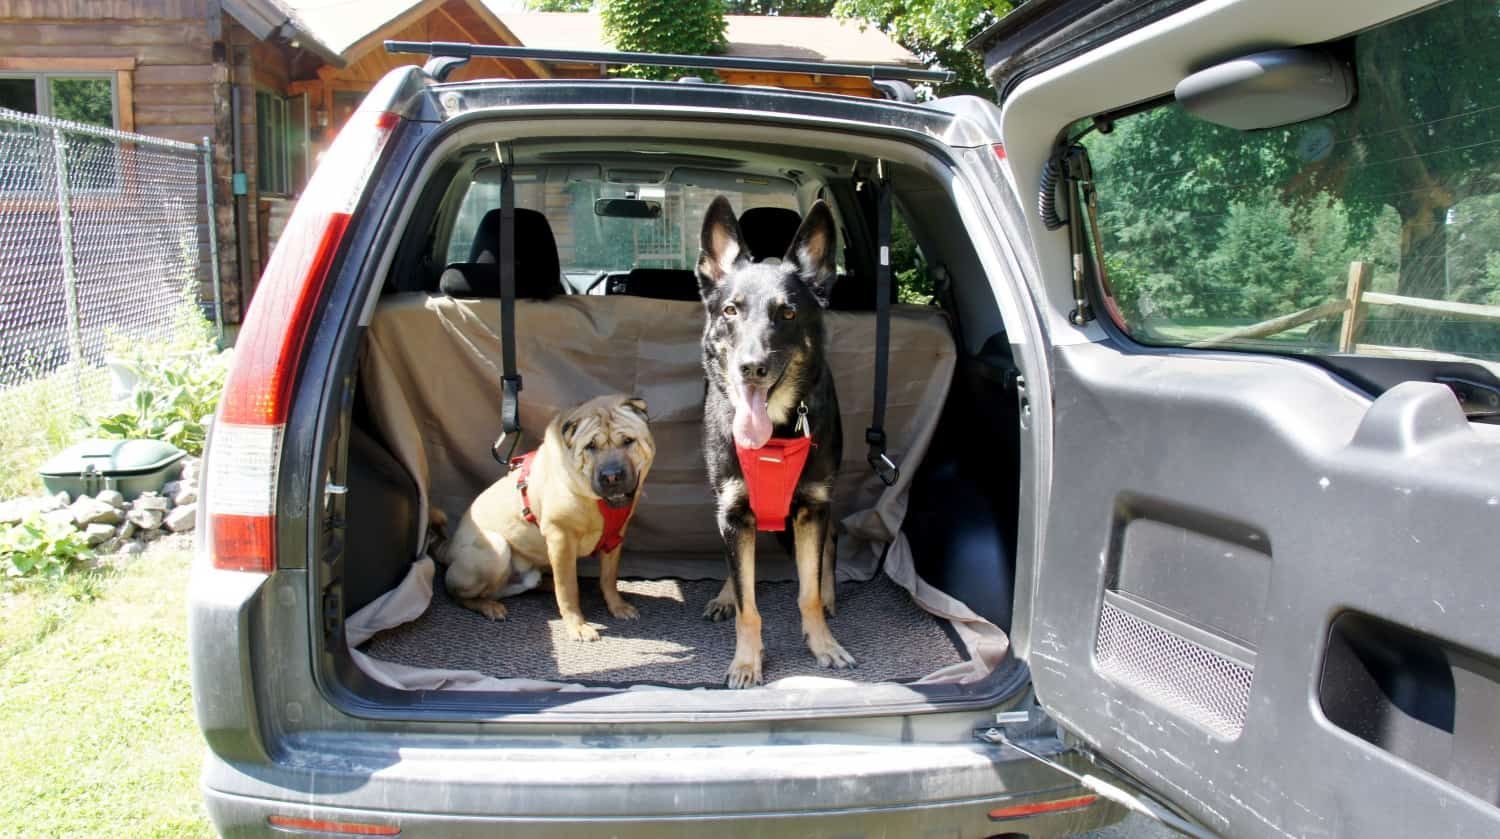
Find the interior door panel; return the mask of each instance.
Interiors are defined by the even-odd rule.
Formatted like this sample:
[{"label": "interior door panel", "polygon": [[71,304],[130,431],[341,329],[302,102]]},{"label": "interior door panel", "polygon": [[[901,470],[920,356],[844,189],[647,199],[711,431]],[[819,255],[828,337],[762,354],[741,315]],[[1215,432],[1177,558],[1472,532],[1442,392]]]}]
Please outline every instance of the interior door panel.
[{"label": "interior door panel", "polygon": [[1373,401],[1323,369],[1294,359],[1252,354],[1130,351],[1108,341],[1055,348],[1055,436],[1052,502],[1033,594],[1030,661],[1039,699],[1061,724],[1127,772],[1223,835],[1238,837],[1500,836],[1500,428],[1468,423],[1448,388],[1420,381],[1399,385]]}]

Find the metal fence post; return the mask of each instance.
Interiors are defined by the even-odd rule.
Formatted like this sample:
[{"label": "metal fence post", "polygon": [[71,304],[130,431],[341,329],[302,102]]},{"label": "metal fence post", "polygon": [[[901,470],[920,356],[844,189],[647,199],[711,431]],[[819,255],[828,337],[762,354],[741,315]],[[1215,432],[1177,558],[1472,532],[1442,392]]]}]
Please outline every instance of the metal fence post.
[{"label": "metal fence post", "polygon": [[65,142],[61,129],[53,128],[51,132],[55,161],[60,244],[66,306],[68,321],[70,351],[75,372],[75,379],[80,388],[83,360],[83,347],[74,258],[72,221]]},{"label": "metal fence post", "polygon": [[225,336],[222,307],[221,271],[218,242],[217,218],[215,204],[214,181],[213,148],[211,138],[204,136],[202,142],[202,151],[204,159],[205,198],[207,213],[207,235],[210,252],[213,300],[215,321],[220,347],[224,344]]}]

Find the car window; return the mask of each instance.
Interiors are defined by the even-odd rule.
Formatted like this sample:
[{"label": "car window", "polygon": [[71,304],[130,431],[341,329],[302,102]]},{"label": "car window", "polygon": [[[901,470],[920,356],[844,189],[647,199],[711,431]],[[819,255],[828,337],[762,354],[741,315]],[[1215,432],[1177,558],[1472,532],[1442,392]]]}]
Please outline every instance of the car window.
[{"label": "car window", "polygon": [[[774,207],[799,210],[796,195],[790,188],[785,191],[737,192],[672,184],[624,184],[594,180],[576,180],[554,184],[518,171],[515,186],[516,207],[542,211],[547,218],[557,242],[561,267],[566,274],[626,271],[636,268],[692,269],[698,257],[700,225],[708,206],[719,193],[727,196],[738,213],[752,207]],[[465,195],[447,245],[447,263],[466,261],[479,223],[486,212],[501,205],[499,183],[473,182]],[[662,212],[655,218],[644,219],[597,216],[595,209],[597,199],[629,197],[660,203]]]},{"label": "car window", "polygon": [[1351,40],[1359,88],[1354,106],[1328,117],[1287,127],[1245,132],[1209,124],[1173,105],[1122,118],[1110,133],[1087,138],[1098,197],[1100,239],[1120,321],[1133,338],[1149,344],[1222,346],[1285,352],[1342,352],[1431,358],[1453,355],[1500,363],[1500,2],[1457,0],[1366,32]]}]

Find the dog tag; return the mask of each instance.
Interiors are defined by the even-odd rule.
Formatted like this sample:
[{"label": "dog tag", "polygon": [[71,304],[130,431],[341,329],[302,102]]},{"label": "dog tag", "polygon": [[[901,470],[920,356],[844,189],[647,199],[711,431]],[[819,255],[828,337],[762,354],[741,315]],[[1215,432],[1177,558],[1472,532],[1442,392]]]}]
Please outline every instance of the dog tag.
[{"label": "dog tag", "polygon": [[808,410],[805,402],[800,402],[797,410],[798,418],[793,431],[800,433],[805,437],[810,437],[810,425],[807,418]]}]

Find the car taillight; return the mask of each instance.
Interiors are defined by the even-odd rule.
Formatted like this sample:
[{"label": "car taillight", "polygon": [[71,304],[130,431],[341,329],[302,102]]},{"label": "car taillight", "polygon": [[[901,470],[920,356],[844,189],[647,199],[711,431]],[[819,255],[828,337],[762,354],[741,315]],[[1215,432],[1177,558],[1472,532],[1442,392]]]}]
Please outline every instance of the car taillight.
[{"label": "car taillight", "polygon": [[209,537],[206,541],[216,568],[267,573],[275,567],[275,510],[282,439],[304,346],[331,267],[349,226],[350,216],[399,117],[390,113],[358,110],[338,134],[298,202],[265,269],[236,344],[234,358],[213,430],[204,487]]}]

